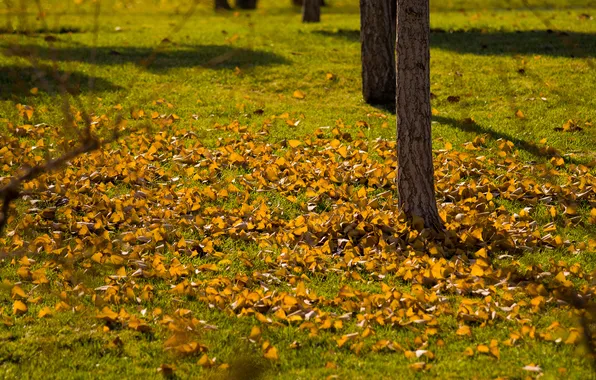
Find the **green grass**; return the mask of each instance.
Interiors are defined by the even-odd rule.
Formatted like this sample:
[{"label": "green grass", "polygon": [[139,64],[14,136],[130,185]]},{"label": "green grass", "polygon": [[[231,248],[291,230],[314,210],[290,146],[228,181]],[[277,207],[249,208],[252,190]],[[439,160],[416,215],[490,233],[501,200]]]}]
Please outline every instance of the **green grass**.
[{"label": "green grass", "polygon": [[[215,128],[216,123],[227,125],[236,120],[254,130],[269,122],[271,142],[302,137],[342,120],[347,126],[367,121],[366,139],[395,138],[395,116],[389,111],[364,104],[360,90],[359,16],[356,1],[337,0],[324,10],[322,24],[301,25],[299,12],[286,1],[262,0],[259,11],[215,14],[203,3],[186,21],[187,1],[102,1],[97,34],[93,33],[93,4],[53,1],[44,2],[48,17],[39,21],[32,6],[24,16],[17,16],[15,10],[0,9],[0,24],[33,33],[12,33],[8,27],[0,35],[0,47],[6,54],[0,55],[0,133],[7,133],[7,123],[25,124],[15,105],[24,103],[35,108],[31,124],[62,125],[64,118],[56,80],[48,76],[49,89],[32,79],[36,72],[27,56],[31,53],[42,67],[56,66],[59,73],[70,73],[69,84],[79,88],[82,105],[97,115],[115,116],[120,110],[128,117],[132,109],[180,115],[182,128],[194,131],[205,146],[213,147],[229,133]],[[279,350],[280,361],[272,363],[262,358],[261,346],[247,340],[255,320],[230,316],[203,303],[172,298],[165,283],[153,278],[155,300],[128,307],[131,313],[160,308],[171,313],[178,307],[188,308],[198,317],[219,329],[202,333],[200,341],[209,347],[209,356],[232,366],[232,373],[200,368],[197,356],[183,357],[163,348],[168,332],[156,329],[154,335],[116,328],[105,332],[88,299],[80,300],[88,306],[84,311],[59,313],[49,319],[34,318],[44,305],[52,308],[60,299],[60,286],[41,286],[45,298],[24,317],[8,317],[0,327],[0,376],[7,378],[149,378],[162,376],[155,369],[164,363],[175,364],[179,378],[231,376],[241,378],[253,369],[267,378],[423,378],[521,378],[531,374],[520,369],[531,363],[540,364],[546,378],[589,379],[593,374],[579,347],[527,339],[514,347],[501,346],[501,360],[478,354],[472,359],[461,354],[466,348],[508,338],[510,330],[520,327],[504,320],[474,330],[472,339],[455,335],[458,324],[453,315],[443,316],[439,337],[447,343],[441,348],[431,336],[435,357],[428,372],[412,372],[406,367],[413,362],[400,353],[373,353],[366,347],[359,356],[335,343],[336,334],[324,333],[314,338],[294,327],[263,327],[263,340],[270,340]],[[596,160],[596,21],[581,15],[596,15],[596,1],[532,0],[526,8],[523,1],[432,0],[431,90],[436,96],[431,106],[437,111],[433,121],[434,148],[442,149],[447,141],[457,148],[483,134],[492,148],[500,138],[514,142],[523,162],[539,163],[549,161],[534,145],[544,138],[570,161],[588,165]],[[257,245],[221,238],[219,248],[232,263],[225,275],[230,277],[268,268]],[[548,265],[551,259],[581,264],[587,273],[596,268],[593,251],[573,255],[563,249],[528,253],[519,258],[521,265]],[[308,288],[332,298],[345,283],[362,291],[379,292],[379,283],[348,280],[339,274],[311,275]],[[578,323],[570,311],[551,307],[533,318],[533,325],[546,329],[554,320],[569,328]],[[261,195],[289,221],[302,213],[300,206],[277,193]],[[99,287],[116,268],[76,268],[75,272],[89,288]],[[407,346],[424,330],[377,328],[376,338],[386,338]],[[567,226],[559,219],[556,231],[577,242],[596,238],[595,226]],[[0,278],[13,284],[19,281],[15,266],[5,259],[0,266]],[[584,129],[573,134],[554,130],[572,118]],[[0,307],[10,314],[10,286],[0,292]],[[131,193],[131,188],[121,183],[107,192],[111,198]],[[238,201],[233,199],[212,204],[225,209],[238,208]],[[196,264],[220,261],[214,257],[187,259]],[[157,51],[156,60],[146,67],[138,63]],[[549,221],[545,210],[537,208],[534,218]],[[507,201],[504,206],[514,213],[524,207]],[[341,332],[346,333],[358,330],[352,320]],[[291,95],[297,90],[305,92],[305,99],[296,99]],[[20,201],[17,211],[22,214],[30,206]],[[240,172],[230,170],[221,177],[231,179]],[[387,280],[403,291],[410,285]],[[187,231],[185,238],[201,240],[197,234]],[[207,274],[192,275],[190,280],[205,280]],[[321,202],[316,212],[323,212],[330,206]],[[302,344],[298,350],[288,348],[296,340]],[[460,102],[448,102],[448,96],[460,96]],[[16,165],[6,172],[0,167],[2,176],[14,172]],[[301,121],[290,127],[284,119]],[[328,309],[342,315],[340,306]],[[326,80],[326,73],[333,73],[335,80]],[[522,119],[515,116],[518,109],[526,116]],[[67,296],[76,299],[76,292],[69,291]],[[289,117],[272,119],[287,112]],[[279,284],[280,292],[289,285]]]}]

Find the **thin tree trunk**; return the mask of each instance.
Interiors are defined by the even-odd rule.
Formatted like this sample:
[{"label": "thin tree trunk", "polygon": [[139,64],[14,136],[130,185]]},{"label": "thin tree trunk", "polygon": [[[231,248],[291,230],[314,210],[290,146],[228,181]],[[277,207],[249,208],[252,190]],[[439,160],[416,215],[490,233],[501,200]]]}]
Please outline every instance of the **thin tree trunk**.
[{"label": "thin tree trunk", "polygon": [[216,10],[223,9],[227,10],[231,10],[232,9],[227,0],[215,0],[215,4],[214,6]]},{"label": "thin tree trunk", "polygon": [[397,0],[360,0],[361,26],[361,50],[362,72],[362,90],[365,101],[370,104],[378,104],[395,105],[396,93],[395,59]]},{"label": "thin tree trunk", "polygon": [[425,227],[439,231],[444,228],[438,213],[434,189],[434,177],[431,130],[430,83],[430,56],[429,41],[430,33],[429,10],[429,0],[398,0],[397,15],[397,41],[396,45],[397,57],[396,63],[397,79],[397,129],[399,206],[408,217],[418,216],[424,220]]},{"label": "thin tree trunk", "polygon": [[302,21],[306,23],[309,22],[320,22],[320,0],[304,0],[303,6]]},{"label": "thin tree trunk", "polygon": [[258,8],[257,7],[257,0],[236,0],[236,6],[241,9],[246,9],[250,10]]}]

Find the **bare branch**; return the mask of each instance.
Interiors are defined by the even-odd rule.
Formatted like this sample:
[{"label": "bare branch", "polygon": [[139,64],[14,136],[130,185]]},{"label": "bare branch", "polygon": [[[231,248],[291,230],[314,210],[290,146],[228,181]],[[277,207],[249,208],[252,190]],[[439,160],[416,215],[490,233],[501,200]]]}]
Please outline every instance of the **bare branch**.
[{"label": "bare branch", "polygon": [[97,150],[103,145],[115,141],[119,138],[119,134],[116,130],[114,134],[110,139],[101,141],[95,137],[90,133],[86,133],[81,143],[76,149],[66,152],[62,156],[52,159],[47,160],[42,164],[33,166],[28,168],[21,174],[11,179],[9,183],[0,189],[0,197],[2,204],[0,218],[0,235],[1,237],[8,220],[8,216],[11,203],[20,197],[21,193],[21,187],[22,183],[33,180],[43,174],[54,171],[62,167],[72,160],[81,155]]},{"label": "bare branch", "polygon": [[[67,152],[56,158],[47,160],[42,164],[27,168],[23,173],[10,179],[9,183],[0,189],[0,199],[2,203],[0,210],[0,237],[8,222],[8,217],[11,203],[21,196],[21,185],[38,177],[43,174],[57,170],[78,156],[97,150],[103,145],[117,140],[119,136],[117,128],[110,139],[102,141],[93,136],[91,129],[91,117],[84,107],[79,97],[73,96],[80,110],[85,123],[84,131],[77,130],[81,144],[75,149]],[[56,69],[53,74],[59,86],[59,91],[63,101],[62,105],[65,118],[65,128],[72,128],[74,120],[70,107],[70,103],[68,98],[69,92],[64,79],[59,77]],[[199,2],[198,0],[194,0],[182,19],[170,32],[168,37],[180,30],[194,13]],[[140,62],[141,66],[148,67],[156,58],[158,54],[164,47],[163,43],[157,46],[147,58]],[[100,8],[99,3],[95,6],[94,19],[94,47],[97,47]],[[26,1],[20,1],[20,14],[22,26],[26,24]],[[42,73],[36,58],[32,54],[29,61],[36,71]],[[43,74],[39,76],[42,84],[50,93],[50,86]],[[44,13],[40,0],[34,0],[40,14]],[[9,0],[5,0],[7,7],[13,6]],[[92,60],[96,60],[95,50],[92,54]],[[43,19],[44,25],[47,25],[44,17]],[[19,50],[17,46],[10,48]],[[134,78],[130,86],[135,84]],[[94,83],[90,82],[91,89]]]}]

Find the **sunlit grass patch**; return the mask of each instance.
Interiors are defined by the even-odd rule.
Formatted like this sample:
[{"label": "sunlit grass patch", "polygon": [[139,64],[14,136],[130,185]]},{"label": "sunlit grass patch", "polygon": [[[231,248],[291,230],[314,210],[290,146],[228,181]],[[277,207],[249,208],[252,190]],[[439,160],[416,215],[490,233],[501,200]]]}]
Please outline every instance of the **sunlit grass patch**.
[{"label": "sunlit grass patch", "polygon": [[[119,140],[27,185],[22,199],[15,203],[6,237],[0,240],[0,371],[4,377],[160,377],[171,370],[178,377],[192,377],[339,378],[487,378],[504,377],[589,378],[592,373],[585,355],[576,311],[567,304],[566,291],[591,299],[596,250],[594,168],[596,86],[593,6],[579,1],[514,3],[461,1],[432,3],[432,100],[437,193],[448,233],[439,243],[402,219],[395,206],[395,115],[389,110],[365,105],[360,94],[359,22],[356,3],[336,0],[323,10],[323,23],[305,26],[290,3],[263,1],[258,11],[216,14],[203,3],[178,32],[170,33],[183,19],[190,2],[102,2],[98,39],[93,32],[93,4],[51,3],[46,27],[30,13],[28,33],[7,33],[20,25],[13,12],[0,15],[14,27],[2,34],[0,64],[0,185],[20,168],[76,145],[77,134],[66,122],[57,77],[70,73],[73,90],[66,98],[80,127],[87,110],[98,134],[108,136],[117,124],[125,133]],[[45,90],[31,58],[38,60],[50,83]],[[143,62],[157,48],[154,63]],[[52,16],[71,9],[59,19]]]}]

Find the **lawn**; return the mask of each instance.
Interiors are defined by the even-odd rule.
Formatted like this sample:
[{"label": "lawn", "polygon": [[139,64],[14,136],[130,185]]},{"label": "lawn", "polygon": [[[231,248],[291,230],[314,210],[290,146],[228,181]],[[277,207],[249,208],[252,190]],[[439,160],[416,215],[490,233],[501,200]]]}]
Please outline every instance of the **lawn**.
[{"label": "lawn", "polygon": [[583,313],[568,304],[578,299],[591,308],[596,276],[596,1],[571,0],[431,0],[431,81],[437,198],[447,231],[442,241],[433,240],[419,225],[406,223],[395,206],[395,111],[364,104],[361,94],[358,1],[330,0],[320,23],[304,25],[289,1],[261,0],[258,11],[214,13],[207,2],[140,0],[91,2],[54,0],[0,10],[0,185],[25,165],[33,165],[74,148],[87,118],[95,135],[107,139],[118,129],[120,138],[74,160],[66,167],[25,184],[0,244],[0,376],[4,378],[155,378],[455,378],[594,378],[580,322]]}]

